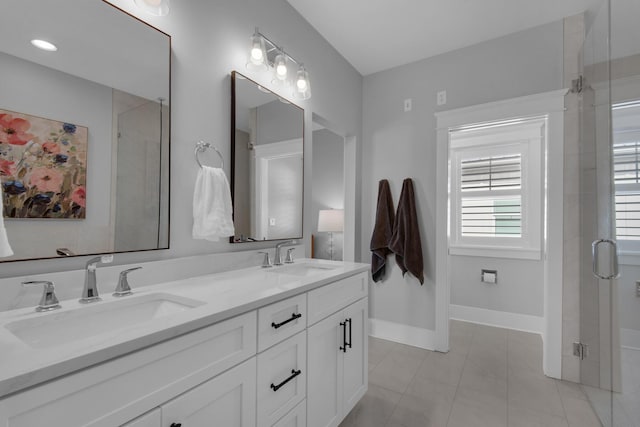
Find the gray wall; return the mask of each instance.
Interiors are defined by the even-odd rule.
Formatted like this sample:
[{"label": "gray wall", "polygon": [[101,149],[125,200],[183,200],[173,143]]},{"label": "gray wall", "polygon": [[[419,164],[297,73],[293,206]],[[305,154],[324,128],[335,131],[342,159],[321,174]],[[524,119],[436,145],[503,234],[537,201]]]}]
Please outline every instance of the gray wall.
[{"label": "gray wall", "polygon": [[[559,89],[562,85],[563,43],[563,30],[562,21],[546,25],[365,77],[363,100],[363,134],[362,229],[361,252],[362,259],[370,259],[368,248],[375,212],[378,182],[382,178],[389,179],[395,204],[399,196],[403,179],[410,176],[414,180],[425,264],[425,284],[421,287],[418,281],[408,275],[403,278],[393,259],[389,258],[390,269],[385,281],[372,285],[370,297],[370,317],[433,330],[435,324],[434,314],[436,173],[436,124],[434,113],[451,109]],[[452,291],[454,295],[465,294],[459,285],[477,282],[477,266],[467,268],[454,260],[454,270],[458,269]],[[514,283],[506,280],[500,285],[507,293],[500,296],[502,311],[518,311],[518,304],[508,294],[513,293]],[[541,314],[542,294],[541,289],[528,289],[526,293],[519,293],[515,299],[530,300],[534,311]],[[447,105],[436,107],[436,93],[447,89]],[[520,276],[534,275],[541,272],[538,263],[532,263]],[[403,112],[403,99],[413,99],[413,111]],[[462,303],[454,298],[451,303]]]},{"label": "gray wall", "polygon": [[313,132],[313,159],[312,200],[311,207],[313,232],[317,232],[318,211],[322,209],[344,209],[344,139],[327,129],[322,129]]},{"label": "gray wall", "polygon": [[[230,72],[235,69],[288,98],[291,92],[272,87],[270,76],[245,69],[249,39],[256,26],[271,39],[285,46],[296,59],[303,60],[310,74],[313,98],[299,103],[305,110],[305,141],[310,145],[312,111],[318,114],[361,142],[362,120],[362,76],[288,4],[281,0],[251,0],[238,2],[233,0],[173,2],[170,14],[164,18],[143,14],[130,0],[112,0],[115,5],[161,29],[172,36],[172,72],[171,225],[170,250],[117,255],[114,262],[120,264],[212,253],[219,253],[271,247],[273,244],[259,243],[231,244],[223,242],[194,241],[191,236],[192,220],[192,198],[197,169],[193,155],[195,141],[202,139],[213,141],[224,155],[228,174],[230,161]],[[0,277],[9,277],[41,272],[70,270],[84,267],[85,258],[2,264]],[[311,190],[311,155],[305,158],[305,190]],[[305,210],[304,233],[307,240],[311,232],[311,212]],[[305,205],[311,202],[310,191],[305,191]]]},{"label": "gray wall", "polygon": [[277,100],[263,105],[256,108],[257,124],[256,138],[255,143],[260,145],[296,139],[302,137],[303,127],[303,114],[301,110],[292,105],[281,102]]}]

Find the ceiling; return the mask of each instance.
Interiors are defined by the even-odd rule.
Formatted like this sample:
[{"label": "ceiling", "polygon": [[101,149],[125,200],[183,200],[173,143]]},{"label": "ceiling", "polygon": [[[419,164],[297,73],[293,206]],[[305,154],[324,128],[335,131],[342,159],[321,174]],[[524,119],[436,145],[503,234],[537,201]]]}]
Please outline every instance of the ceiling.
[{"label": "ceiling", "polygon": [[[3,34],[0,38],[0,53],[4,53],[107,86],[115,88],[148,99],[169,98],[169,62],[170,44],[169,37],[102,1],[70,0],[21,0],[10,2],[10,13],[0,13],[0,26]],[[29,41],[36,38],[46,40],[58,45],[58,52],[45,52],[33,47]]]},{"label": "ceiling", "polygon": [[429,57],[465,47],[564,18],[598,6],[604,0],[346,0],[286,0],[363,75],[367,75]]}]

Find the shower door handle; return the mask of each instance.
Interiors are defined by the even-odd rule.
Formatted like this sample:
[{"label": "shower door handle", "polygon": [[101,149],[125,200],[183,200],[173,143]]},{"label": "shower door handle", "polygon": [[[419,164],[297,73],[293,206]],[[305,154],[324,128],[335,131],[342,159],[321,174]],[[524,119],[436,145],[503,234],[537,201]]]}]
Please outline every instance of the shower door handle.
[{"label": "shower door handle", "polygon": [[[606,280],[615,279],[619,277],[618,250],[616,241],[611,239],[597,239],[592,242],[592,270],[595,277]],[[599,245],[605,243],[611,245],[613,252],[613,261],[612,272],[609,276],[604,276],[600,274],[598,266],[599,252]]]}]

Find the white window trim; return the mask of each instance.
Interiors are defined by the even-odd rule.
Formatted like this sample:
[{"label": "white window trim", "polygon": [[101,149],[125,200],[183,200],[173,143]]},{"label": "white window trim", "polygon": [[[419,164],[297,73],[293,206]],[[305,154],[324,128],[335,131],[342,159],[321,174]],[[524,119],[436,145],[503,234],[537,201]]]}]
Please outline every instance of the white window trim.
[{"label": "white window trim", "polygon": [[[451,225],[449,244],[449,254],[458,255],[523,259],[541,259],[542,215],[542,150],[546,137],[546,116],[529,120],[523,123],[515,123],[498,127],[473,131],[467,134],[459,132],[449,134],[450,167],[450,203]],[[461,213],[458,205],[461,195],[457,165],[463,155],[474,154],[478,156],[499,154],[509,148],[521,155],[522,167],[521,172],[523,188],[516,191],[521,197],[522,212],[521,221],[522,237],[465,237],[461,235]]]},{"label": "white window trim", "polygon": [[[543,189],[548,212],[544,224],[544,299],[543,368],[545,375],[561,379],[562,353],[562,286],[563,268],[563,207],[564,124],[565,96],[569,90],[562,89],[555,91],[437,113],[436,231],[435,298],[436,302],[435,349],[444,352],[449,351],[449,324],[451,288],[449,255],[447,251],[449,234],[448,201],[448,182],[449,170],[448,151],[449,128],[468,123],[478,123],[499,120],[510,116],[514,118],[520,117],[548,115],[546,158],[547,172]],[[548,181],[555,183],[550,187],[546,185]]]}]

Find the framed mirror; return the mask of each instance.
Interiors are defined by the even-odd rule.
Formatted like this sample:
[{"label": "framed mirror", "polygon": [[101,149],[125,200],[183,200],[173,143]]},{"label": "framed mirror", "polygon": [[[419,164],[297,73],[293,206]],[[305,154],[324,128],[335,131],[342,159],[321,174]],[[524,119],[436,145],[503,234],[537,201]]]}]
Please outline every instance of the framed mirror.
[{"label": "framed mirror", "polygon": [[231,151],[232,155],[231,188],[233,203],[235,234],[231,241],[237,243],[243,242],[301,238],[303,234],[304,142],[304,109],[284,99],[234,70],[231,76],[231,112]]},{"label": "framed mirror", "polygon": [[[169,208],[170,70],[171,40],[169,36],[104,1],[68,0],[22,0],[8,2],[0,18],[3,35],[0,39],[0,68],[2,72],[2,95],[0,99],[0,175],[3,193],[3,216],[9,242],[14,254],[0,261],[12,261],[69,256],[164,249],[169,248]],[[57,51],[40,50],[31,44],[35,38],[55,44]]]}]

